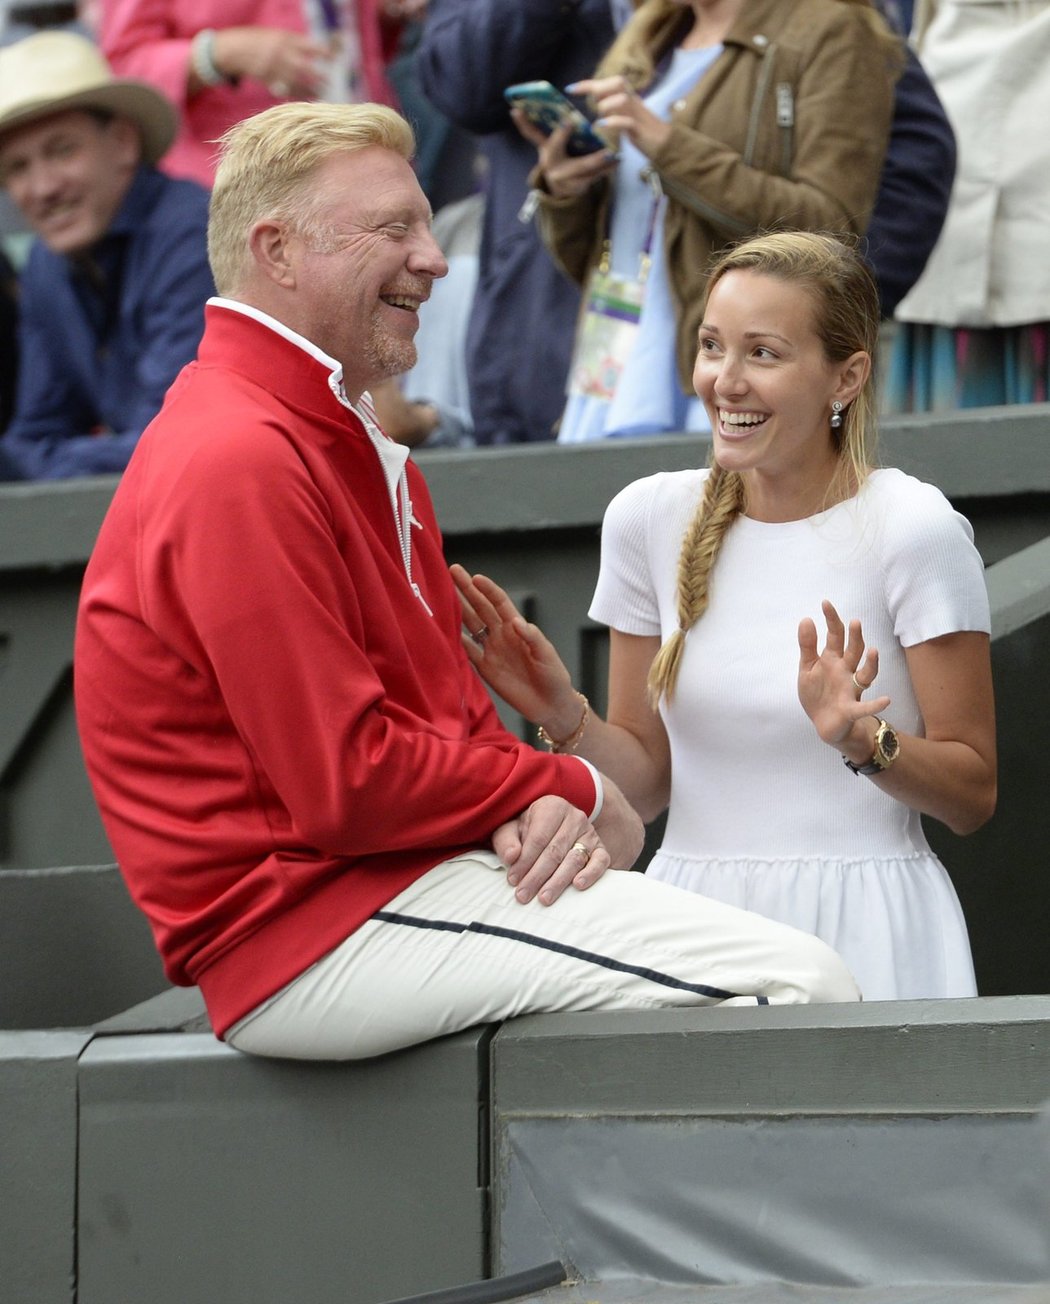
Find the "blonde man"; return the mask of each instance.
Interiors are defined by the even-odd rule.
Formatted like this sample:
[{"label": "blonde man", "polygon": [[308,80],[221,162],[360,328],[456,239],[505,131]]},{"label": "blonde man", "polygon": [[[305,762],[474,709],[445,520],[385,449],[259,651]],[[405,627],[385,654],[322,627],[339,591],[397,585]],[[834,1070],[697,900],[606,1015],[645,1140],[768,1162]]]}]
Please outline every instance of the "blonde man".
[{"label": "blonde man", "polygon": [[221,297],[210,301],[198,361],[184,370],[122,479],[85,578],[76,645],[77,703],[84,753],[108,833],[133,894],[148,915],[171,981],[201,986],[216,1033],[246,1052],[309,1058],[364,1057],[510,1014],[539,1010],[855,998],[855,985],[833,952],[799,934],[623,873],[641,848],[641,824],[618,789],[578,756],[540,754],[504,731],[462,647],[461,608],[443,559],[440,535],[420,472],[376,425],[368,388],[413,365],[419,311],[446,264],[430,232],[430,209],[410,167],[411,130],[384,107],[294,104],[272,108],[228,132],[213,197],[209,245]]}]

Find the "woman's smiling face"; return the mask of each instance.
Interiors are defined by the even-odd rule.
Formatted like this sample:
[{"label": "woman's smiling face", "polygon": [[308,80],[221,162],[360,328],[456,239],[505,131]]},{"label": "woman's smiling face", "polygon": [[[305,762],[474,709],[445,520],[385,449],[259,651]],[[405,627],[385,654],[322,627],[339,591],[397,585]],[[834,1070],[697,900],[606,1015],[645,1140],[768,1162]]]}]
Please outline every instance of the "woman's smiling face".
[{"label": "woman's smiling face", "polygon": [[710,416],[716,460],[724,469],[767,478],[813,479],[825,484],[839,457],[829,423],[835,398],[847,403],[857,391],[844,377],[850,365],[830,362],[816,330],[814,300],[805,287],[751,270],[735,269],[724,274],[713,287],[699,332],[699,349],[693,376],[694,387]]}]

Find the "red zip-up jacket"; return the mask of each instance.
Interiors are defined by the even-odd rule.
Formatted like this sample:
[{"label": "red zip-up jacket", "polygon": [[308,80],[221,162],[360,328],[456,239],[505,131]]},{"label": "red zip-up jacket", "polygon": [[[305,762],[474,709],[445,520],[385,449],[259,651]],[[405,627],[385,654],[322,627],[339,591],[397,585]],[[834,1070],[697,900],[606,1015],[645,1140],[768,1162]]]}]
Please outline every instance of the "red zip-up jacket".
[{"label": "red zip-up jacket", "polygon": [[488,845],[492,831],[543,794],[556,793],[590,814],[598,797],[592,771],[575,757],[541,754],[506,732],[460,644],[461,615],[428,493],[417,467],[408,463],[402,532],[377,448],[358,415],[340,402],[331,367],[264,323],[212,303],[197,361],[184,368],[139,444],[112,501],[85,575],[74,652],[77,714],[85,760],[108,836],[134,899],[147,915],[171,982],[199,985],[218,1035],[334,947],[426,870],[462,850]]}]

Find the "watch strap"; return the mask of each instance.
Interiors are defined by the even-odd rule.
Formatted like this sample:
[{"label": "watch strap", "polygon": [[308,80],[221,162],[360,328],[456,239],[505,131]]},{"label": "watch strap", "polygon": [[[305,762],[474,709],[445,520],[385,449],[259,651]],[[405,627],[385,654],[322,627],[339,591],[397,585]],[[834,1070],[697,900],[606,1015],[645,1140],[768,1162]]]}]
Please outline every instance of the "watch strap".
[{"label": "watch strap", "polygon": [[890,727],[886,721],[876,717],[877,727],[872,760],[862,764],[853,763],[846,755],[842,758],[847,768],[857,775],[869,776],[883,772],[888,766],[893,758],[883,761],[879,740],[881,734],[885,731],[889,731]]}]

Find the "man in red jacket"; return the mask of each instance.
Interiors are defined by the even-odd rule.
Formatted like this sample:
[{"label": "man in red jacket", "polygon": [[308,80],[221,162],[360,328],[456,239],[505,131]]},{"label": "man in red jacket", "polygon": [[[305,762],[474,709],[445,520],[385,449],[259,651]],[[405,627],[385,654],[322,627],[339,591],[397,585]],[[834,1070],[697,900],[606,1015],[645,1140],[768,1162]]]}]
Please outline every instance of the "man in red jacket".
[{"label": "man in red jacket", "polygon": [[836,955],[806,935],[626,872],[642,846],[642,825],[617,788],[578,756],[539,753],[504,730],[462,647],[461,608],[443,558],[440,535],[419,469],[377,427],[367,388],[413,365],[418,311],[446,264],[430,232],[430,210],[411,170],[412,130],[394,111],[374,105],[289,104],[269,109],[228,132],[210,210],[209,253],[220,298],[210,300],[198,359],[182,371],[119,484],[85,577],[76,640],[76,702],[84,754],[108,834],[134,897],[148,917],[172,982],[200,985],[216,1034],[246,1052],[307,1058],[362,1058],[485,1021],[537,1010],[639,1008],[679,1004],[855,999],[857,989]]}]

